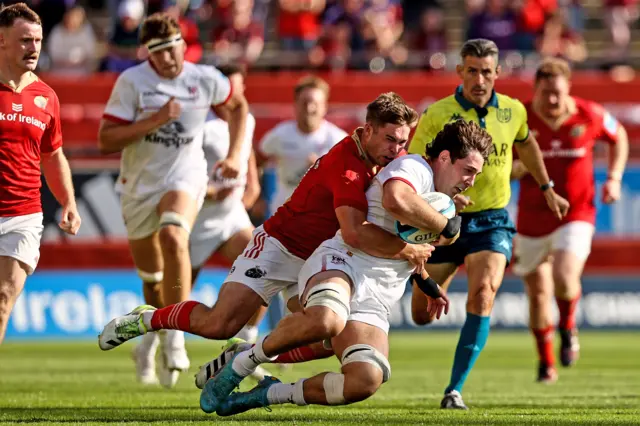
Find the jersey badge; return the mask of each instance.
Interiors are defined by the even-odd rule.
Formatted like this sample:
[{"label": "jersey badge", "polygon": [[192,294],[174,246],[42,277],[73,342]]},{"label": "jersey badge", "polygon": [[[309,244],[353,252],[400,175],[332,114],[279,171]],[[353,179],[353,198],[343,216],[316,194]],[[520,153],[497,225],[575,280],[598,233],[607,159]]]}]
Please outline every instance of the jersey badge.
[{"label": "jersey badge", "polygon": [[578,138],[582,136],[585,132],[586,130],[585,125],[580,124],[582,125],[577,125],[572,127],[570,131],[570,136],[573,138]]},{"label": "jersey badge", "polygon": [[512,112],[511,108],[501,108],[497,109],[496,114],[498,121],[502,123],[509,123],[512,117]]},{"label": "jersey badge", "polygon": [[46,97],[39,95],[34,98],[34,104],[41,109],[45,109],[48,102],[48,100]]}]

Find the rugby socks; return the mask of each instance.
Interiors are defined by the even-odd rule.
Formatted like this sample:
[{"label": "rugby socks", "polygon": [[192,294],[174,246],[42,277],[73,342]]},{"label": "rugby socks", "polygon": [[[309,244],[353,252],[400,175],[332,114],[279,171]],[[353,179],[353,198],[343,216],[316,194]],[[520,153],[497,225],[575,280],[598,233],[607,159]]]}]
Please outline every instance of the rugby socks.
[{"label": "rugby socks", "polygon": [[449,393],[454,390],[460,393],[468,375],[485,345],[487,341],[490,329],[490,317],[477,315],[467,312],[466,321],[462,328],[455,354],[450,383],[446,389],[445,394]]},{"label": "rugby socks", "polygon": [[578,302],[580,299],[581,295],[579,294],[571,300],[565,300],[557,298],[556,299],[557,306],[559,311],[559,320],[558,329],[565,330],[573,330],[576,326],[575,313]]},{"label": "rugby socks", "polygon": [[190,315],[195,306],[199,305],[199,302],[191,301],[187,301],[172,305],[159,309],[142,313],[143,322],[149,331],[153,330],[166,329],[179,330],[187,332],[191,332],[190,321]]},{"label": "rugby socks", "polygon": [[323,359],[333,355],[333,351],[326,351],[326,353],[316,353],[312,346],[304,346],[302,347],[296,348],[279,355],[272,363],[288,364],[293,363],[299,363],[319,359]]},{"label": "rugby socks", "polygon": [[248,376],[255,370],[257,366],[263,363],[268,363],[274,360],[277,357],[267,357],[264,353],[262,346],[263,342],[268,336],[265,336],[258,341],[251,349],[241,352],[236,356],[234,358],[231,367],[236,373],[242,377]]},{"label": "rugby socks", "polygon": [[535,338],[539,359],[541,363],[548,367],[555,366],[555,359],[553,343],[554,333],[554,326],[549,326],[543,329],[532,329],[532,332]]},{"label": "rugby socks", "polygon": [[292,403],[301,406],[307,405],[304,398],[303,387],[304,379],[300,379],[295,383],[290,384],[280,383],[275,384],[270,387],[267,392],[267,399],[270,405]]},{"label": "rugby socks", "polygon": [[255,343],[257,339],[258,335],[258,327],[256,326],[247,324],[237,333],[235,337],[243,340],[250,343]]}]

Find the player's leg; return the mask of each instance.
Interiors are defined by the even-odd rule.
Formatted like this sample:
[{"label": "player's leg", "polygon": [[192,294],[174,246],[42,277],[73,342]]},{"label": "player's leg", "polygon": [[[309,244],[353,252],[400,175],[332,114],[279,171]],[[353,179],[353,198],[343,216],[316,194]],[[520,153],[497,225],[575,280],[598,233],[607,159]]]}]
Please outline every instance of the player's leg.
[{"label": "player's leg", "polygon": [[267,378],[251,391],[242,393],[235,393],[229,396],[217,410],[218,414],[224,416],[238,414],[253,408],[290,403],[302,406],[310,404],[321,405],[346,405],[367,399],[379,389],[380,385],[389,379],[391,370],[388,360],[388,343],[387,334],[380,328],[366,323],[349,320],[341,333],[332,339],[332,345],[342,365],[341,373],[324,372],[307,379],[302,379],[294,383],[286,384],[272,378]]},{"label": "player's leg", "polygon": [[[7,328],[9,318],[14,305],[18,297],[22,291],[28,274],[30,270],[29,266],[12,257],[4,255],[4,249],[0,257],[0,344],[2,344]],[[0,245],[4,238],[6,235],[0,236]]]},{"label": "player's leg", "polygon": [[582,292],[581,277],[585,263],[590,253],[594,228],[591,223],[577,221],[568,223],[555,231],[552,242],[553,266],[553,277],[555,285],[555,295],[559,313],[558,329],[561,339],[560,359],[563,366],[569,366],[577,361],[579,354],[579,347],[576,322],[576,308]]},{"label": "player's leg", "polygon": [[555,359],[553,345],[554,330],[551,313],[551,299],[554,285],[551,271],[551,260],[549,256],[551,245],[551,235],[539,237],[527,237],[519,234],[514,237],[514,261],[513,272],[517,275],[523,277],[529,301],[529,326],[535,340],[539,360],[537,381],[545,383],[550,383],[557,380],[557,373],[555,367]]},{"label": "player's leg", "polygon": [[[161,308],[165,305],[162,297],[163,261],[157,231],[146,237],[129,241],[130,250],[137,272],[143,283],[143,293],[146,304],[156,308]],[[136,365],[136,373],[138,381],[144,384],[154,384],[158,382],[156,374],[155,356],[160,342],[160,336],[156,333],[148,333],[141,340],[140,344],[133,349],[132,356]]]},{"label": "player's leg", "polygon": [[[412,320],[418,325],[425,325],[431,323],[435,318],[435,314],[430,316],[427,310],[428,302],[427,296],[418,288],[415,282],[412,285]],[[432,278],[446,291],[456,274],[458,267],[455,263],[427,263],[427,271],[430,277]]]}]

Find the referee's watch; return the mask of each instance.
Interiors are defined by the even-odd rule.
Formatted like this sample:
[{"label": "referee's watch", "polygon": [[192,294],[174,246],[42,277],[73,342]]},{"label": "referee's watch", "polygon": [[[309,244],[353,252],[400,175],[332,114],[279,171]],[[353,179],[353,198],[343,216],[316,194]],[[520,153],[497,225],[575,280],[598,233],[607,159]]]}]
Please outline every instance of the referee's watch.
[{"label": "referee's watch", "polygon": [[554,188],[555,185],[553,180],[550,180],[548,183],[541,185],[540,186],[541,191],[545,192],[547,190],[551,188]]}]

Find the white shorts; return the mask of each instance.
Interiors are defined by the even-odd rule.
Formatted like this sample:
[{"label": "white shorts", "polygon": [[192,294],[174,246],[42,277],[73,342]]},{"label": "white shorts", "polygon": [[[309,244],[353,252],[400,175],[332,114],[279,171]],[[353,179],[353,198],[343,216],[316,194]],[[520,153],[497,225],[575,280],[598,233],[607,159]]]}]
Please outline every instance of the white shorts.
[{"label": "white shorts", "polygon": [[196,201],[198,211],[202,206],[207,186],[207,182],[202,180],[199,183],[177,182],[164,190],[153,193],[143,198],[132,197],[127,194],[121,194],[121,205],[123,218],[127,232],[128,239],[133,240],[141,239],[149,236],[159,229],[160,218],[157,211],[157,207],[163,197],[167,192],[174,191],[186,192]]},{"label": "white shorts", "polygon": [[259,226],[253,232],[251,241],[243,253],[235,261],[225,282],[236,282],[246,285],[262,297],[265,303],[269,304],[272,297],[282,291],[289,295],[294,294],[298,284],[298,276],[304,263],[302,259],[290,253],[277,239],[270,236],[264,231],[263,227]]},{"label": "white shorts", "polygon": [[353,249],[340,240],[333,239],[323,242],[305,263],[300,273],[298,291],[300,295],[304,294],[305,287],[310,278],[321,272],[329,270],[338,270],[344,272],[350,279],[353,285],[350,307],[350,315],[347,321],[359,321],[380,328],[387,334],[389,330],[389,316],[392,308],[402,297],[406,288],[406,283],[414,269],[408,262],[374,257]]},{"label": "white shorts", "polygon": [[244,230],[254,228],[241,200],[233,205],[230,209],[222,211],[217,203],[205,203],[199,213],[194,224],[190,238],[190,252],[191,264],[193,268],[200,268],[214,252],[234,235]]},{"label": "white shorts", "polygon": [[540,237],[527,237],[517,233],[514,239],[514,251],[515,261],[513,270],[516,275],[523,276],[533,272],[540,264],[544,262],[548,255],[555,251],[561,250],[571,252],[581,261],[585,261],[589,256],[591,249],[592,240],[595,230],[594,226],[590,223],[582,221],[574,221],[566,224],[560,227],[550,234]]},{"label": "white shorts", "polygon": [[43,213],[35,213],[21,216],[9,217],[0,217],[0,256],[5,256],[13,258],[27,265],[29,275],[33,273],[39,260],[40,254],[39,248],[43,230]]}]

